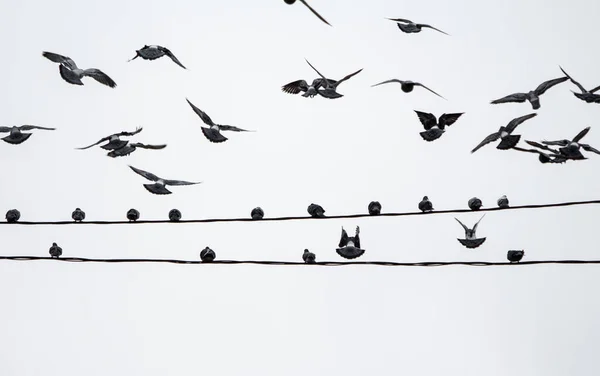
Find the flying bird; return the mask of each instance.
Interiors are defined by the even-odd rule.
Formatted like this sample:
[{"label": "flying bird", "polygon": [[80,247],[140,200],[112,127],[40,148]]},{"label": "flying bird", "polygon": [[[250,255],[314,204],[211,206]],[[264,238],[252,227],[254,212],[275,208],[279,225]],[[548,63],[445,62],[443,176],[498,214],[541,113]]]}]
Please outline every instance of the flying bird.
[{"label": "flying bird", "polygon": [[[568,158],[566,156],[560,154],[560,152],[557,150],[548,147],[548,146],[533,141],[528,141],[527,139],[525,142],[532,146],[538,149],[525,149],[525,148],[521,148],[516,146],[512,149],[519,151],[538,154],[538,158],[541,163],[546,164],[546,163],[565,163]],[[550,153],[546,153],[539,150],[538,149],[549,151]]]},{"label": "flying bird", "polygon": [[177,209],[173,209],[169,211],[168,216],[170,221],[173,222],[177,222],[181,220],[182,216],[181,212]]},{"label": "flying bird", "polygon": [[147,179],[156,183],[150,184],[144,184],[144,187],[150,192],[154,194],[161,195],[165,195],[173,193],[166,188],[167,184],[168,185],[176,186],[200,184],[202,182],[190,182],[178,180],[170,180],[161,178],[149,172],[129,166],[133,171]]},{"label": "flying bird", "polygon": [[10,127],[6,126],[0,126],[0,133],[9,133],[9,135],[2,138],[2,140],[8,143],[16,145],[16,144],[20,144],[27,140],[33,133],[24,133],[21,131],[27,131],[35,129],[50,130],[55,130],[55,128],[49,128],[32,125],[23,125],[21,126],[14,126]]},{"label": "flying bird", "polygon": [[325,217],[324,212],[325,214],[325,211],[323,207],[317,204],[312,203],[308,206],[307,211],[311,217],[316,218],[321,218]]},{"label": "flying bird", "polygon": [[154,60],[164,56],[168,56],[171,60],[182,68],[187,69],[174,55],[169,49],[161,46],[155,45],[147,46],[149,45],[144,45],[144,47],[136,51],[136,55],[132,59],[128,60],[128,62],[132,61],[138,57],[140,57],[145,60]]},{"label": "flying bird", "polygon": [[306,98],[312,98],[319,94],[317,90],[323,86],[323,78],[318,78],[313,80],[310,86],[308,84],[306,80],[300,80],[294,81],[282,86],[281,90],[286,93],[291,94],[298,94],[301,92],[303,92],[302,96]]},{"label": "flying bird", "polygon": [[[305,0],[298,0],[302,3],[315,15],[322,21],[328,25],[331,26],[326,20],[309,5],[308,4]],[[284,0],[286,4],[288,4],[290,5],[295,3],[297,1],[295,0]]]},{"label": "flying bird", "polygon": [[85,69],[80,69],[71,58],[54,53],[44,51],[41,55],[54,62],[60,64],[59,71],[62,78],[67,82],[76,85],[83,85],[82,78],[87,76],[92,78],[101,83],[114,89],[117,85],[110,77],[100,70],[95,68]]},{"label": "flying bird", "polygon": [[378,201],[373,201],[369,203],[368,207],[368,211],[370,215],[380,215],[381,213],[382,206],[381,205]]},{"label": "flying bird", "polygon": [[430,212],[434,210],[433,207],[432,203],[429,199],[428,196],[424,196],[422,200],[419,202],[418,206],[419,210],[420,210],[425,213],[426,212]]},{"label": "flying bird", "polygon": [[249,132],[254,132],[229,125],[223,125],[214,123],[208,115],[194,105],[186,98],[186,100],[193,110],[209,128],[201,127],[203,133],[207,139],[211,142],[216,143],[220,143],[229,139],[225,137],[220,132],[222,131]]},{"label": "flying bird", "polygon": [[501,142],[497,145],[497,149],[504,150],[510,149],[517,145],[521,137],[520,135],[512,135],[512,133],[516,128],[519,125],[525,121],[534,117],[537,116],[537,113],[532,113],[530,114],[516,118],[510,121],[507,126],[501,126],[498,131],[493,133],[489,135],[478,145],[470,152],[473,153],[478,150],[485,145],[495,141],[501,138]]},{"label": "flying bird", "polygon": [[85,212],[80,209],[81,208],[76,208],[72,213],[72,219],[76,222],[82,222],[85,218]]},{"label": "flying bird", "polygon": [[424,140],[430,142],[435,140],[439,138],[445,131],[445,127],[454,124],[463,113],[452,113],[448,114],[444,113],[437,119],[433,114],[414,110],[418,117],[425,130],[425,131],[419,133]]},{"label": "flying bird", "polygon": [[549,89],[558,84],[566,81],[569,78],[565,76],[565,77],[558,78],[546,81],[541,84],[534,90],[532,90],[527,93],[515,93],[496,100],[489,102],[492,104],[497,104],[513,102],[514,103],[522,103],[526,101],[529,101],[533,109],[536,110],[540,108],[541,106],[539,97],[543,94]]},{"label": "flying bird", "polygon": [[308,250],[309,249],[305,249],[302,256],[304,262],[308,264],[314,264],[316,261],[316,255]]},{"label": "flying bird", "polygon": [[485,213],[476,224],[471,229],[466,226],[459,220],[455,218],[465,231],[465,239],[457,239],[461,244],[468,248],[477,248],[485,242],[486,238],[476,238],[476,230],[478,225],[485,215]]},{"label": "flying bird", "polygon": [[62,254],[62,248],[59,246],[54,242],[50,248],[49,251],[51,258],[59,258]]},{"label": "flying bird", "polygon": [[502,195],[497,201],[497,204],[499,208],[508,208],[509,206],[509,201],[506,195]]},{"label": "flying bird", "polygon": [[524,250],[509,250],[507,253],[507,258],[510,263],[516,263],[520,262],[524,255]]},{"label": "flying bird", "polygon": [[340,247],[336,249],[337,253],[344,258],[349,259],[354,259],[364,254],[365,250],[360,248],[360,242],[359,235],[360,229],[357,225],[354,237],[349,237],[347,233],[343,227],[340,241],[338,246]]},{"label": "flying bird", "polygon": [[331,99],[336,99],[344,96],[337,92],[337,87],[343,82],[349,79],[362,71],[363,69],[357,71],[346,76],[338,81],[334,80],[328,79],[319,72],[309,61],[305,59],[309,65],[315,72],[321,76],[321,82],[320,86],[324,86],[324,89],[316,89],[318,94],[326,98]]},{"label": "flying bird", "polygon": [[580,148],[584,149],[585,151],[600,154],[600,151],[599,151],[588,144],[585,144],[578,142],[590,131],[591,127],[587,127],[581,131],[571,140],[566,139],[554,141],[542,141],[542,143],[546,145],[557,146],[562,146],[558,149],[560,154],[574,160],[587,159],[581,154]]},{"label": "flying bird", "polygon": [[480,210],[481,206],[482,208],[482,203],[481,199],[477,198],[478,197],[474,197],[468,200],[468,205],[471,210],[475,211]]},{"label": "flying bird", "polygon": [[126,156],[132,153],[139,148],[147,149],[156,150],[164,149],[167,145],[166,144],[156,145],[151,145],[139,143],[131,143],[126,140],[126,145],[120,148],[111,151],[107,153],[107,156],[114,158],[117,157]]},{"label": "flying bird", "polygon": [[594,93],[600,90],[600,85],[591,90],[587,90],[578,82],[574,80],[571,76],[566,73],[562,67],[560,67],[561,71],[566,75],[568,79],[580,89],[581,93],[572,92],[576,97],[588,103],[600,103],[600,95]]},{"label": "flying bird", "polygon": [[105,150],[114,150],[119,149],[123,147],[128,144],[128,141],[119,139],[121,137],[134,136],[142,131],[144,127],[138,127],[135,131],[131,132],[125,131],[113,134],[102,138],[98,141],[86,147],[76,148],[78,150],[84,150],[100,144],[106,141],[109,143],[99,146]]},{"label": "flying bird", "polygon": [[386,18],[389,20],[395,21],[400,30],[405,33],[418,33],[422,31],[422,28],[429,28],[435,30],[444,34],[449,36],[449,34],[428,24],[422,24],[416,23],[406,19],[396,18],[397,19]]},{"label": "flying bird", "polygon": [[401,84],[401,88],[403,92],[408,93],[412,92],[415,86],[419,86],[424,88],[438,96],[444,99],[446,99],[444,97],[432,90],[426,86],[418,82],[409,81],[409,80],[405,81],[397,79],[390,79],[371,86],[372,87],[373,87],[388,83],[393,83],[393,82]]}]

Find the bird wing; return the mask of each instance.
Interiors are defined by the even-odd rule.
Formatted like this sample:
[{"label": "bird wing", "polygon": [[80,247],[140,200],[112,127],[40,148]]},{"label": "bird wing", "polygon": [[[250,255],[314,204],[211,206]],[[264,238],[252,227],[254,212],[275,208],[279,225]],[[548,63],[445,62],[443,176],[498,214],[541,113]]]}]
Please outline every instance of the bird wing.
[{"label": "bird wing", "polygon": [[454,219],[462,226],[466,233],[468,230],[470,229],[461,222],[461,221],[456,218]]},{"label": "bird wing", "polygon": [[220,130],[225,131],[245,132],[254,132],[252,131],[243,129],[235,126],[225,125],[219,125]]},{"label": "bird wing", "polygon": [[42,55],[52,61],[63,65],[72,70],[77,69],[79,69],[78,68],[75,62],[70,58],[65,56],[50,52],[44,51]]},{"label": "bird wing", "polygon": [[342,247],[346,246],[348,242],[348,235],[344,228],[342,226],[342,232],[340,241],[338,246],[341,248]]},{"label": "bird wing", "polygon": [[444,114],[440,116],[438,123],[440,128],[442,129],[446,126],[450,126],[450,125],[454,124],[463,113],[452,113],[448,114],[444,113]]},{"label": "bird wing", "polygon": [[307,4],[305,0],[300,0],[309,10],[321,20],[328,25],[331,26],[325,19],[310,6]]},{"label": "bird wing", "polygon": [[449,34],[439,29],[427,24],[417,24],[418,27],[421,27],[430,28],[437,31],[442,33],[446,35],[450,35]]},{"label": "bird wing", "polygon": [[394,19],[388,18],[386,19],[391,20],[397,22],[412,23],[412,21],[405,19],[398,18]]},{"label": "bird wing", "polygon": [[594,93],[599,90],[600,90],[600,86],[598,86],[589,91],[589,93]]},{"label": "bird wing", "polygon": [[444,99],[445,99],[445,98],[431,89],[424,85],[420,83],[417,82],[413,84],[416,86],[420,86],[428,90],[438,96]]},{"label": "bird wing", "polygon": [[97,142],[85,147],[79,148],[75,148],[78,150],[83,150],[88,149],[110,139],[110,136],[106,137],[104,137],[98,141]]},{"label": "bird wing", "polygon": [[573,138],[572,142],[579,142],[589,131],[591,127],[587,127],[581,131]]},{"label": "bird wing", "polygon": [[159,48],[150,48],[149,46],[145,45],[141,50],[141,54],[143,58],[145,58],[149,60],[154,60],[159,58],[165,55],[166,53],[164,47],[160,48],[162,47],[156,46]]},{"label": "bird wing", "polygon": [[329,80],[334,86],[336,88],[343,82],[348,79],[361,72],[364,69],[361,69],[357,71],[348,75],[336,82],[331,82],[334,80]]},{"label": "bird wing", "polygon": [[587,144],[580,144],[583,149],[588,152],[592,152],[598,154],[600,154],[600,151],[599,151],[593,147]]},{"label": "bird wing", "polygon": [[473,153],[479,149],[487,144],[497,140],[500,136],[500,132],[496,132],[489,135],[478,145],[470,152]]},{"label": "bird wing", "polygon": [[96,81],[112,88],[115,88],[117,85],[114,80],[113,80],[106,74],[100,70],[95,68],[91,68],[83,71],[83,76],[88,76],[96,80]]},{"label": "bird wing", "polygon": [[548,147],[548,146],[541,144],[537,142],[526,140],[525,142],[530,145],[541,149],[549,151],[555,154],[561,154],[556,150]]},{"label": "bird wing", "polygon": [[[291,94],[297,94],[301,92],[306,92],[308,89],[308,85],[306,81],[304,80],[296,80],[298,81],[291,82],[283,86],[282,86],[281,90],[286,93]],[[313,83],[314,85],[314,80]]]},{"label": "bird wing", "polygon": [[565,139],[561,140],[551,141],[542,141],[542,143],[546,145],[563,146],[563,147],[569,144],[570,141]]},{"label": "bird wing", "polygon": [[576,81],[569,75],[565,72],[563,68],[559,66],[559,67],[561,70],[570,81],[574,84],[580,89],[582,93],[586,93],[587,91],[581,84]]},{"label": "bird wing", "polygon": [[192,108],[195,113],[201,118],[204,123],[210,126],[214,126],[215,124],[207,114],[198,108],[194,105],[186,98],[186,100]]},{"label": "bird wing", "polygon": [[484,216],[485,218],[485,214],[483,214],[483,215],[478,222],[474,225],[472,231],[473,229],[473,233],[475,233],[478,226],[478,225],[483,218]]},{"label": "bird wing", "polygon": [[416,113],[421,123],[424,127],[425,130],[428,130],[437,125],[437,120],[435,116],[433,114],[414,110]]},{"label": "bird wing", "polygon": [[403,84],[404,82],[404,81],[397,79],[390,79],[371,86],[372,87],[373,87],[384,84],[388,83],[392,83],[393,82]]},{"label": "bird wing", "polygon": [[328,81],[327,78],[320,73],[307,59],[305,59],[308,64],[315,72],[320,75],[322,79],[326,82]]},{"label": "bird wing", "polygon": [[532,114],[525,115],[514,119],[510,121],[506,127],[506,131],[510,134],[516,129],[516,127],[525,121],[534,117],[537,116],[537,113],[530,113]]},{"label": "bird wing", "polygon": [[152,149],[156,150],[165,148],[168,145],[164,144],[158,145],[153,145],[138,143],[130,143],[129,145],[132,147],[137,147],[147,149]]},{"label": "bird wing", "polygon": [[135,172],[140,175],[149,180],[154,181],[158,181],[160,178],[153,174],[149,172],[139,169],[136,168],[130,165],[129,167]]},{"label": "bird wing", "polygon": [[38,126],[32,125],[23,125],[19,127],[20,130],[25,131],[31,130],[34,129],[51,130],[55,130],[55,128],[50,128]]},{"label": "bird wing", "polygon": [[359,226],[357,226],[355,231],[354,242],[355,247],[360,248],[360,238],[359,236],[360,230]]},{"label": "bird wing", "polygon": [[526,101],[527,99],[527,94],[523,93],[514,93],[498,99],[491,101],[490,104],[512,103],[521,103]]},{"label": "bird wing", "polygon": [[567,81],[569,78],[565,76],[565,77],[558,78],[546,81],[539,85],[535,90],[535,94],[539,96],[540,95],[544,94],[547,90],[556,85],[563,82]]},{"label": "bird wing", "polygon": [[0,133],[6,133],[11,131],[11,127],[4,126],[0,126]]},{"label": "bird wing", "polygon": [[174,55],[169,49],[163,47],[165,54],[175,63],[181,67],[185,69],[187,69]]},{"label": "bird wing", "polygon": [[112,135],[114,136],[133,136],[139,133],[143,130],[143,127],[137,127],[135,131],[131,132],[125,131]]},{"label": "bird wing", "polygon": [[181,186],[186,185],[192,185],[199,184],[202,182],[191,182],[179,180],[164,180],[165,185]]}]

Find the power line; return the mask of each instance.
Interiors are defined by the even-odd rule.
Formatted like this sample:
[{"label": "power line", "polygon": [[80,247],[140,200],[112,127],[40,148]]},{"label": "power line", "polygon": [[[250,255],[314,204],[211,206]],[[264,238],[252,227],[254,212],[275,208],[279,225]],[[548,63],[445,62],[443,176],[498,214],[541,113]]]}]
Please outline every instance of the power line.
[{"label": "power line", "polygon": [[[34,221],[0,222],[0,225],[104,225],[139,224],[159,224],[170,223],[174,224],[183,223],[204,223],[227,222],[260,222],[269,221],[312,220],[343,219],[351,218],[372,217],[394,217],[420,215],[429,215],[474,212],[469,208],[465,209],[439,210],[424,213],[419,211],[415,212],[406,212],[384,213],[377,215],[371,215],[367,213],[328,216],[320,218],[315,218],[307,216],[268,217],[256,220],[249,217],[239,218],[220,218],[179,220],[179,221],[162,220],[112,221],[84,221],[80,222],[70,221]],[[494,208],[482,208],[477,212],[484,212],[530,209],[560,207],[580,205],[600,204],[600,200],[591,200],[587,201],[580,201],[545,204],[529,205],[513,206],[506,208],[492,207]]]}]

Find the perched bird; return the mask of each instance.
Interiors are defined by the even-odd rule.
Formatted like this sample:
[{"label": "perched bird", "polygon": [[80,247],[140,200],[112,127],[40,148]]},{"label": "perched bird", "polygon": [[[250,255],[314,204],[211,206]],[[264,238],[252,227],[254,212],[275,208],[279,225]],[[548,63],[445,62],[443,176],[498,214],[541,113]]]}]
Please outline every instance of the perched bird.
[{"label": "perched bird", "polygon": [[444,97],[429,88],[422,84],[417,82],[409,81],[410,80],[405,81],[397,79],[390,79],[371,86],[373,87],[388,83],[393,83],[393,82],[401,84],[401,88],[403,92],[408,93],[412,92],[415,86],[419,86],[424,88],[438,96],[444,99],[446,99]]},{"label": "perched bird", "polygon": [[24,133],[21,131],[27,131],[35,129],[50,130],[55,130],[55,128],[49,128],[32,125],[23,125],[21,126],[15,126],[11,127],[5,126],[0,126],[0,133],[6,133],[11,132],[8,136],[3,137],[2,140],[8,143],[13,144],[20,144],[27,140],[33,133]]},{"label": "perched bird", "polygon": [[281,90],[286,93],[291,94],[298,94],[301,92],[303,92],[302,96],[306,98],[312,98],[319,94],[318,89],[322,87],[325,81],[321,78],[318,78],[313,80],[310,86],[308,85],[307,81],[301,79],[301,80],[294,81],[282,86]]},{"label": "perched bird", "polygon": [[13,223],[17,222],[20,218],[21,214],[20,213],[17,209],[10,209],[12,210],[8,210],[5,216],[5,218],[9,223]]},{"label": "perched bird", "polygon": [[320,75],[322,80],[321,82],[321,86],[324,86],[324,89],[317,89],[317,93],[322,96],[329,99],[334,99],[339,98],[344,96],[336,91],[338,86],[343,82],[347,80],[357,74],[361,72],[363,69],[357,71],[346,76],[338,81],[328,79],[324,76],[309,62],[305,59],[309,65],[315,72]]},{"label": "perched bird", "polygon": [[423,24],[415,23],[409,20],[405,19],[397,18],[396,19],[386,18],[389,20],[395,21],[400,30],[405,33],[418,33],[422,31],[422,28],[429,28],[435,30],[444,34],[450,35],[445,32],[432,26],[427,24]]},{"label": "perched bird", "polygon": [[59,246],[54,242],[50,248],[49,247],[49,252],[51,256],[51,258],[59,258],[62,254],[62,248]]},{"label": "perched bird", "polygon": [[326,216],[324,215],[325,211],[322,206],[312,203],[308,206],[307,210],[310,216],[314,218],[322,218]]},{"label": "perched bird", "polygon": [[497,200],[497,204],[499,208],[508,208],[509,206],[509,201],[506,195],[503,195]]},{"label": "perched bird", "polygon": [[501,141],[496,148],[502,150],[506,150],[515,147],[519,141],[521,137],[520,135],[512,135],[512,133],[516,128],[519,125],[525,121],[534,117],[537,116],[537,113],[532,113],[527,115],[516,118],[510,121],[507,126],[501,126],[498,131],[493,133],[489,135],[478,145],[470,152],[473,153],[478,150],[485,145],[495,141],[501,138]]},{"label": "perched bird", "polygon": [[228,139],[222,135],[221,131],[249,132],[254,132],[251,131],[228,125],[215,124],[207,114],[198,108],[194,105],[186,98],[186,100],[193,110],[209,128],[201,127],[203,133],[208,140],[214,143],[219,143],[223,142]]},{"label": "perched bird", "polygon": [[258,207],[255,207],[251,212],[251,218],[254,220],[259,220],[263,219],[264,215],[264,212],[262,208]]},{"label": "perched bird", "polygon": [[83,70],[77,67],[76,63],[71,58],[54,53],[44,51],[42,55],[52,61],[59,64],[59,71],[62,78],[67,82],[76,85],[83,85],[82,78],[87,76],[92,78],[101,83],[114,89],[117,85],[111,78],[99,69],[92,68]]},{"label": "perched bird", "polygon": [[169,211],[168,215],[169,219],[172,222],[176,222],[181,220],[182,216],[181,212],[177,209],[173,209]]},{"label": "perched bird", "polygon": [[524,250],[509,250],[507,253],[507,258],[510,263],[518,263],[523,258],[524,254]]},{"label": "perched bird", "polygon": [[[305,0],[298,0],[302,3],[315,15],[322,21],[328,25],[331,26],[327,21],[310,6],[309,6]],[[297,1],[295,0],[284,0],[285,3],[290,5],[295,3]]]},{"label": "perched bird", "polygon": [[139,148],[147,149],[156,150],[164,149],[167,145],[166,144],[156,145],[151,145],[139,143],[131,143],[125,140],[126,145],[118,149],[114,149],[107,153],[107,156],[114,158],[119,157],[126,156],[132,153]]},{"label": "perched bird", "polygon": [[530,91],[527,93],[515,93],[496,100],[489,102],[492,104],[497,104],[513,102],[514,103],[522,103],[528,100],[535,111],[541,107],[539,97],[552,87],[569,79],[566,77],[558,78],[546,81],[541,84],[534,90]]},{"label": "perched bird", "polygon": [[445,113],[440,116],[438,121],[433,114],[414,110],[418,117],[425,130],[424,132],[420,132],[421,137],[426,141],[430,142],[435,140],[439,138],[445,132],[444,127],[454,124],[463,113],[453,113],[447,114]]},{"label": "perched bird", "polygon": [[132,59],[128,60],[128,62],[132,61],[138,57],[140,57],[145,60],[154,60],[164,56],[168,56],[171,60],[182,68],[187,69],[174,55],[170,50],[166,48],[161,46],[155,45],[147,46],[149,45],[144,45],[144,47],[136,51],[136,55]]},{"label": "perched bird", "polygon": [[316,261],[316,255],[308,250],[309,249],[305,249],[302,256],[304,262],[308,264],[314,264]]},{"label": "perched bird", "polygon": [[344,258],[349,259],[354,259],[361,256],[366,250],[360,248],[360,244],[359,233],[360,231],[357,225],[354,238],[349,236],[342,226],[342,233],[338,248],[336,250],[337,253]]},{"label": "perched bird", "polygon": [[422,200],[419,202],[418,207],[422,212],[430,212],[434,210],[432,204],[432,203],[428,198],[428,196],[424,196]]},{"label": "perched bird", "polygon": [[161,178],[149,172],[129,166],[133,171],[147,179],[156,183],[150,184],[144,184],[143,186],[150,192],[154,194],[161,195],[165,195],[173,193],[166,188],[167,184],[168,185],[176,186],[200,184],[202,182],[190,182],[178,180],[170,180]]},{"label": "perched bird", "polygon": [[600,85],[591,90],[586,90],[581,84],[574,80],[571,76],[566,73],[562,67],[560,67],[561,71],[566,75],[568,79],[580,89],[581,93],[572,92],[577,98],[586,102],[587,103],[600,103],[600,95],[594,93],[600,90]]},{"label": "perched bird", "polygon": [[468,205],[470,209],[475,211],[479,210],[482,206],[482,202],[479,198],[475,197],[474,197],[470,199],[469,198]]},{"label": "perched bird", "polygon": [[72,213],[72,219],[76,222],[80,222],[84,220],[85,218],[85,212],[80,209],[81,208],[76,208]]},{"label": "perched bird", "polygon": [[587,127],[581,131],[571,140],[566,139],[554,141],[542,141],[542,143],[546,145],[561,146],[558,150],[560,154],[565,156],[571,159],[577,160],[582,159],[586,159],[580,151],[582,147],[585,151],[600,154],[600,151],[599,151],[588,144],[585,144],[578,142],[590,131],[591,127]]},{"label": "perched bird", "polygon": [[215,260],[216,254],[211,248],[207,247],[205,247],[200,253],[200,257],[202,262],[211,262]]},{"label": "perched bird", "polygon": [[143,127],[138,127],[135,131],[131,132],[125,131],[113,134],[102,138],[98,141],[86,147],[76,148],[78,150],[84,150],[100,144],[106,141],[109,141],[104,145],[99,146],[105,150],[114,150],[122,148],[128,144],[128,141],[119,139],[122,137],[126,137],[133,136],[139,133],[143,130]]},{"label": "perched bird", "polygon": [[138,220],[140,216],[140,215],[139,211],[133,208],[127,211],[127,218],[131,223],[132,221],[134,222]]},{"label": "perched bird", "polygon": [[466,226],[459,220],[455,218],[465,231],[465,239],[457,239],[461,244],[468,248],[477,248],[485,242],[486,238],[476,238],[476,230],[478,225],[481,220],[486,215],[484,214],[476,224],[470,229]]},{"label": "perched bird", "polygon": [[369,203],[368,207],[368,211],[370,215],[380,215],[381,213],[382,206],[381,205],[378,201],[373,201]]}]

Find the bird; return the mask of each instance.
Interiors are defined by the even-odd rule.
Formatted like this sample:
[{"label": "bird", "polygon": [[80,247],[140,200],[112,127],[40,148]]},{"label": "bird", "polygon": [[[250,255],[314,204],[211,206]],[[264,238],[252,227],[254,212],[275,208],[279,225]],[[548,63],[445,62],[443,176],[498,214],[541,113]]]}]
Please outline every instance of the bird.
[{"label": "bird", "polygon": [[395,21],[400,30],[405,33],[418,33],[422,31],[422,28],[429,28],[437,31],[446,35],[450,35],[449,34],[428,24],[423,24],[415,23],[409,20],[405,19],[398,18],[394,19],[390,18],[386,18],[389,20]]},{"label": "bird", "polygon": [[314,218],[322,218],[326,216],[324,215],[325,211],[322,206],[312,203],[308,206],[307,210],[310,216]]},{"label": "bird", "polygon": [[264,215],[264,212],[262,208],[258,207],[255,207],[251,212],[251,218],[254,220],[259,220],[263,219]]},{"label": "bird", "polygon": [[[326,20],[309,5],[308,4],[305,0],[298,0],[302,3],[315,15],[322,21],[328,25],[331,26]],[[285,3],[289,5],[291,5],[295,3],[297,1],[295,0],[284,0]]]},{"label": "bird", "polygon": [[397,79],[390,79],[385,81],[384,81],[371,86],[372,87],[373,87],[388,83],[393,83],[393,82],[401,84],[401,88],[403,92],[408,93],[412,92],[415,86],[419,86],[424,88],[436,95],[444,99],[446,99],[444,97],[432,90],[426,86],[418,82],[415,82],[408,80],[405,81]]},{"label": "bird", "polygon": [[215,124],[207,114],[198,108],[194,105],[186,98],[186,100],[193,110],[209,128],[201,127],[203,133],[207,139],[211,142],[216,143],[220,143],[229,139],[225,137],[221,134],[221,131],[252,132],[254,131],[251,131],[228,125]]},{"label": "bird", "polygon": [[336,249],[337,253],[344,258],[349,259],[354,259],[364,254],[365,250],[360,248],[360,242],[359,235],[360,229],[357,225],[354,237],[349,237],[347,233],[342,226],[342,233],[340,241],[338,246],[340,247]]},{"label": "bird", "polygon": [[177,180],[170,180],[161,178],[149,172],[136,168],[132,166],[129,166],[134,172],[147,179],[156,182],[152,184],[144,184],[145,189],[154,194],[161,195],[165,195],[173,193],[165,187],[168,185],[176,186],[200,184],[202,182],[192,182]]},{"label": "bird", "polygon": [[127,211],[127,218],[130,222],[134,222],[138,220],[140,216],[140,215],[139,211],[133,208]]},{"label": "bird", "polygon": [[132,61],[138,57],[140,57],[145,60],[154,60],[164,56],[168,56],[171,60],[182,68],[187,69],[174,55],[169,49],[162,46],[156,45],[144,45],[144,47],[136,51],[136,55],[132,59],[128,60],[128,62]]},{"label": "bird", "polygon": [[132,153],[139,148],[147,149],[156,150],[164,149],[167,145],[166,144],[156,145],[151,145],[139,143],[133,143],[126,141],[126,145],[120,148],[112,150],[106,155],[113,158],[119,157],[126,156]]},{"label": "bird", "polygon": [[72,213],[72,219],[76,222],[82,222],[85,218],[85,212],[80,209],[81,208],[76,208]]},{"label": "bird", "polygon": [[512,102],[515,103],[522,103],[526,101],[529,101],[533,109],[536,110],[540,108],[541,106],[539,97],[543,94],[549,89],[558,84],[566,81],[569,78],[567,76],[558,78],[546,81],[541,84],[534,90],[532,90],[527,93],[517,93],[511,94],[502,98],[494,100],[489,103],[494,104],[499,104]]},{"label": "bird", "polygon": [[600,103],[600,95],[594,93],[600,90],[600,86],[595,87],[594,89],[588,91],[578,82],[574,80],[571,76],[566,73],[563,68],[559,66],[562,72],[566,75],[568,79],[580,89],[581,93],[577,93],[572,91],[575,97],[588,103]]},{"label": "bird", "polygon": [[205,247],[200,253],[200,257],[202,262],[211,262],[215,260],[216,254],[211,248],[207,247]]},{"label": "bird", "polygon": [[114,89],[117,85],[113,79],[100,70],[95,68],[85,69],[80,69],[71,58],[51,52],[44,51],[42,55],[48,59],[56,63],[59,63],[59,71],[62,78],[68,83],[76,85],[83,85],[82,78],[87,76],[92,78],[101,83]]},{"label": "bird", "polygon": [[0,133],[10,133],[9,135],[2,138],[2,140],[8,143],[16,145],[16,144],[20,144],[27,140],[33,133],[24,133],[21,131],[27,131],[35,129],[50,130],[55,130],[55,128],[51,128],[43,127],[32,125],[22,125],[20,126],[14,126],[10,127],[6,126],[0,126]]},{"label": "bird", "polygon": [[176,222],[181,220],[182,216],[181,212],[177,209],[173,209],[169,211],[168,215],[169,219],[172,222]]},{"label": "bird", "polygon": [[337,92],[337,87],[343,82],[349,79],[355,75],[361,72],[363,69],[357,71],[346,76],[338,81],[328,79],[319,72],[309,61],[305,59],[309,65],[315,72],[320,75],[322,80],[320,86],[324,86],[324,89],[317,89],[317,93],[322,96],[329,99],[336,99],[344,96]]},{"label": "bird", "polygon": [[497,204],[499,208],[508,208],[509,206],[509,201],[506,195],[503,195],[497,200]]},{"label": "bird", "polygon": [[368,211],[370,215],[380,215],[381,213],[382,206],[381,205],[378,201],[373,201],[369,203],[368,207]]},{"label": "bird", "polygon": [[463,113],[452,113],[448,114],[444,113],[437,119],[433,114],[425,112],[414,110],[418,117],[425,130],[424,132],[420,132],[421,137],[426,141],[430,142],[435,140],[439,138],[445,131],[445,127],[454,124]]},{"label": "bird", "polygon": [[482,206],[482,202],[479,198],[475,197],[474,197],[470,199],[469,198],[468,204],[469,208],[474,211],[475,211],[479,210]]},{"label": "bird", "polygon": [[507,253],[507,258],[510,263],[516,263],[520,262],[524,255],[524,250],[509,250]]},{"label": "bird", "polygon": [[49,252],[51,256],[51,258],[59,258],[62,254],[62,249],[61,247],[56,244],[58,243],[53,242],[51,247],[49,248]]},{"label": "bird", "polygon": [[105,150],[116,150],[122,148],[128,144],[128,140],[121,140],[120,137],[130,137],[135,135],[139,133],[143,130],[143,127],[137,127],[135,131],[131,132],[127,131],[124,131],[107,136],[102,138],[98,141],[92,144],[85,147],[77,148],[75,149],[80,150],[85,150],[102,143],[108,141],[105,145],[101,145],[100,147]]},{"label": "bird", "polygon": [[517,145],[521,137],[520,135],[512,135],[512,133],[516,128],[519,125],[525,121],[534,117],[538,115],[536,112],[513,119],[505,126],[501,126],[498,131],[493,133],[489,135],[478,145],[470,152],[473,153],[478,150],[485,145],[495,141],[501,138],[501,141],[496,148],[502,150],[506,150],[512,148]]},{"label": "bird", "polygon": [[304,262],[308,264],[314,264],[316,261],[316,255],[308,250],[309,249],[305,249],[302,256]]},{"label": "bird", "polygon": [[586,159],[581,152],[580,149],[581,148],[588,152],[592,152],[600,155],[600,151],[599,151],[588,144],[584,144],[579,142],[590,130],[592,128],[588,126],[581,131],[571,140],[564,139],[555,141],[542,141],[543,145],[560,146],[559,150],[560,154],[572,159],[578,160],[579,159]]},{"label": "bird", "polygon": [[313,80],[310,86],[308,84],[304,79],[294,81],[282,86],[281,90],[286,93],[291,94],[298,94],[301,92],[303,92],[302,96],[306,98],[312,98],[319,94],[317,90],[323,86],[324,81],[321,77]]},{"label": "bird", "polygon": [[560,154],[560,152],[545,145],[532,141],[526,140],[525,142],[532,146],[540,149],[549,151],[551,153],[545,153],[540,150],[536,149],[529,149],[521,148],[516,146],[512,149],[519,151],[524,152],[534,153],[538,154],[538,158],[540,162],[544,164],[551,163],[565,163],[568,158],[565,156]]},{"label": "bird", "polygon": [[19,220],[21,215],[18,209],[11,209],[9,210],[8,210],[5,216],[5,220],[6,219],[8,223],[15,223]]},{"label": "bird", "polygon": [[419,202],[418,206],[419,210],[420,210],[425,213],[426,212],[430,212],[434,210],[432,204],[433,203],[429,200],[428,196],[424,196],[422,200]]},{"label": "bird", "polygon": [[484,214],[476,224],[470,229],[466,226],[459,220],[455,218],[465,231],[465,239],[457,239],[461,244],[468,248],[477,248],[485,242],[486,238],[476,238],[476,230],[480,221],[486,215]]}]

